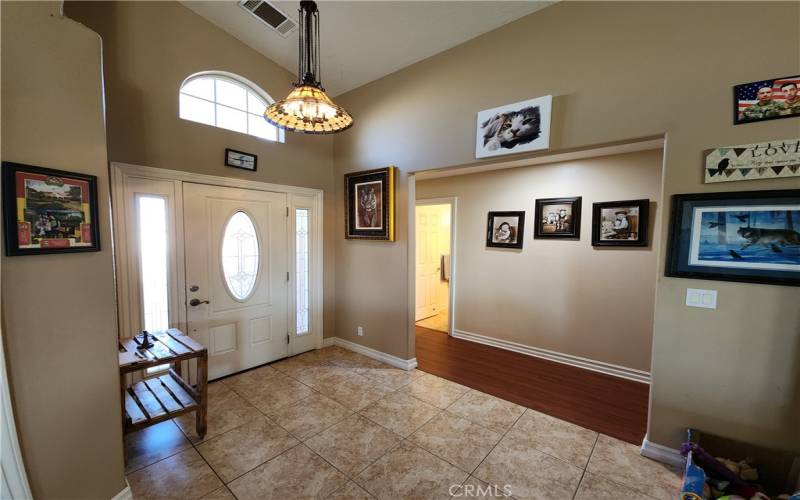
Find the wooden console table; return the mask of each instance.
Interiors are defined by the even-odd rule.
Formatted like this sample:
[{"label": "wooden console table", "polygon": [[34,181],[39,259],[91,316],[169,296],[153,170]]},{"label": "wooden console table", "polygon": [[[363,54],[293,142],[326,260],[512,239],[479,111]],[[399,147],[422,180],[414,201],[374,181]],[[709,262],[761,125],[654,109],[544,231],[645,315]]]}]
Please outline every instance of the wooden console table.
[{"label": "wooden console table", "polygon": [[[196,432],[202,438],[206,432],[207,390],[207,348],[176,329],[170,329],[165,331],[155,332],[150,335],[153,346],[146,349],[140,349],[140,338],[134,338],[119,340],[119,363],[122,398],[123,428],[126,434],[192,411],[196,411]],[[128,374],[164,364],[170,365],[168,372],[158,377],[145,378],[128,387]],[[181,362],[197,358],[197,383],[194,387],[181,376]]]}]

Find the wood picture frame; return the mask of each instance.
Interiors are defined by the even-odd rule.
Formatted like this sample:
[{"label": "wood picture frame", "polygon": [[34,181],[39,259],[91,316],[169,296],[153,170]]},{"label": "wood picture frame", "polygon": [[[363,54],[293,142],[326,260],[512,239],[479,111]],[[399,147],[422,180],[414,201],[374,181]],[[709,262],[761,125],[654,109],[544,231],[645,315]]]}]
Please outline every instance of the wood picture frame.
[{"label": "wood picture frame", "polygon": [[236,150],[229,148],[225,148],[225,165],[227,166],[255,172],[257,169],[257,155]]},{"label": "wood picture frame", "polygon": [[649,199],[629,200],[593,203],[592,215],[592,246],[622,247],[643,247],[648,245]]},{"label": "wood picture frame", "polygon": [[396,169],[393,165],[388,167],[345,174],[344,178],[345,196],[345,238],[393,242],[395,238],[395,183]]},{"label": "wood picture frame", "polygon": [[5,252],[7,256],[16,256],[58,253],[92,252],[101,250],[98,223],[97,176],[90,175],[10,162],[2,161]]},{"label": "wood picture frame", "polygon": [[685,194],[673,194],[665,275],[672,277],[795,286],[800,286],[800,190],[782,190]]},{"label": "wood picture frame", "polygon": [[524,233],[525,211],[489,211],[487,217],[486,247],[522,249],[524,240]]},{"label": "wood picture frame", "polygon": [[565,239],[580,240],[581,210],[582,197],[577,197],[564,197],[558,198],[536,199],[535,204],[535,216],[534,239]]}]

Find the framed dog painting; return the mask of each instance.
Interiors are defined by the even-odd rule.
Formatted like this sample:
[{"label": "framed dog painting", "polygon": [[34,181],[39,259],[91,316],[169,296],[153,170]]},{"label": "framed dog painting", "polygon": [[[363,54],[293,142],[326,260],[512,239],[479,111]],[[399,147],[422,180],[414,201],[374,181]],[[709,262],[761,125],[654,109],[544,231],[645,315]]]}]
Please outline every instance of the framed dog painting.
[{"label": "framed dog painting", "polygon": [[98,223],[97,180],[95,176],[9,162],[2,162],[3,184],[5,244],[6,255],[11,256],[96,251],[100,250]]},{"label": "framed dog painting", "polygon": [[494,211],[488,213],[487,224],[486,247],[522,249],[524,238],[524,227],[525,211]]},{"label": "framed dog painting", "polygon": [[674,195],[666,271],[666,276],[800,286],[800,190],[776,190],[770,191],[732,192]]},{"label": "framed dog painting", "polygon": [[394,241],[395,235],[394,221],[395,185],[395,166],[372,170],[345,174],[345,227],[347,239],[356,239]]},{"label": "framed dog painting", "polygon": [[481,158],[547,149],[549,145],[549,137],[551,117],[552,96],[546,96],[519,102],[481,111],[477,114],[476,158]]}]

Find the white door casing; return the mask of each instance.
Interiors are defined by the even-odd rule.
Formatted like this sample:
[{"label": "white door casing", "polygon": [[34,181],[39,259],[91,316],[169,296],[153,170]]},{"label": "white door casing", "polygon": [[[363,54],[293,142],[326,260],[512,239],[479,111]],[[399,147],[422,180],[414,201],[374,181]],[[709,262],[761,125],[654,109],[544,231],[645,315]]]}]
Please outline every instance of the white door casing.
[{"label": "white door casing", "polygon": [[[288,300],[289,268],[287,230],[287,194],[185,183],[183,187],[186,271],[187,322],[188,334],[209,348],[209,378],[214,379],[288,356]],[[229,249],[224,258],[234,261],[226,274],[223,264],[223,247],[226,234],[231,239],[230,248],[237,248],[236,238],[249,240],[251,246],[257,248],[257,256],[233,258]],[[243,220],[245,224],[233,235],[227,225]],[[240,283],[249,282],[247,273],[256,273],[251,287]],[[243,262],[255,261],[250,269],[245,269]],[[244,231],[252,227],[255,233],[251,236]]]},{"label": "white door casing", "polygon": [[[189,292],[190,285],[184,272],[187,268],[184,236],[190,233],[184,230],[184,215],[183,186],[189,183],[217,187],[239,188],[256,193],[262,192],[283,197],[284,231],[284,254],[288,264],[284,267],[282,276],[285,284],[287,267],[289,272],[289,281],[283,293],[286,314],[282,317],[288,320],[289,343],[285,356],[323,347],[323,295],[322,291],[323,261],[323,194],[321,190],[199,174],[188,172],[111,162],[113,231],[115,245],[120,336],[126,338],[138,332],[142,326],[137,248],[135,210],[135,198],[138,194],[163,196],[168,202],[169,273],[170,303],[169,325],[187,332],[187,310],[196,309],[188,304],[192,298],[205,299],[199,295],[195,296]],[[296,207],[307,209],[309,217],[309,329],[298,336],[296,330],[295,301],[296,268],[294,262],[295,242],[293,216],[287,218],[286,205],[291,214]],[[285,323],[282,332],[283,346],[287,345],[287,331]],[[188,367],[194,381],[194,366]]]}]

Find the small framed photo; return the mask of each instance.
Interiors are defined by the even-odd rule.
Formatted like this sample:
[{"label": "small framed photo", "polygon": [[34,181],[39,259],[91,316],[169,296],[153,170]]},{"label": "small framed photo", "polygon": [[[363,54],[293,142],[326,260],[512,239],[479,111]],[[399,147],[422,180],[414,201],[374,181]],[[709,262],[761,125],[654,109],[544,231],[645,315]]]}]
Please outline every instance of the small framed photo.
[{"label": "small framed photo", "polygon": [[395,235],[394,221],[395,213],[395,167],[391,166],[385,168],[345,174],[345,238],[350,239],[362,239],[371,240],[394,241]]},{"label": "small framed photo", "polygon": [[257,155],[226,148],[225,151],[225,165],[228,166],[253,171],[257,171]]},{"label": "small framed photo", "polygon": [[580,239],[581,203],[581,197],[568,197],[563,198],[537,199],[535,203],[535,219],[534,238]]},{"label": "small framed photo", "polygon": [[477,116],[477,129],[475,151],[476,158],[481,158],[548,149],[549,141],[552,101],[552,96],[549,95],[485,110],[479,112]]},{"label": "small framed photo", "polygon": [[592,234],[592,246],[648,246],[648,233],[649,199],[640,199],[638,200],[618,201],[597,203],[593,203]]},{"label": "small framed photo", "polygon": [[97,180],[95,176],[3,161],[2,165],[3,173],[3,196],[5,247],[7,256],[35,255],[40,254],[100,251],[98,222]]},{"label": "small framed photo", "polygon": [[493,211],[488,213],[486,247],[510,248],[519,249],[523,248],[524,232],[524,227],[525,211]]},{"label": "small framed photo", "polygon": [[783,118],[800,117],[800,75],[785,77],[747,83],[734,86],[734,125]]},{"label": "small framed photo", "polygon": [[730,192],[674,195],[667,258],[666,276],[676,277],[800,286],[800,190],[777,190],[769,191]]}]

